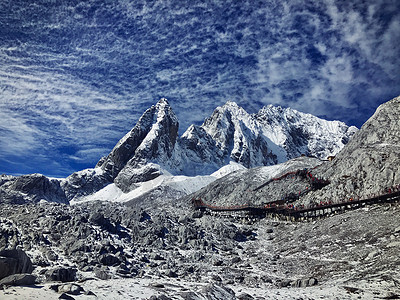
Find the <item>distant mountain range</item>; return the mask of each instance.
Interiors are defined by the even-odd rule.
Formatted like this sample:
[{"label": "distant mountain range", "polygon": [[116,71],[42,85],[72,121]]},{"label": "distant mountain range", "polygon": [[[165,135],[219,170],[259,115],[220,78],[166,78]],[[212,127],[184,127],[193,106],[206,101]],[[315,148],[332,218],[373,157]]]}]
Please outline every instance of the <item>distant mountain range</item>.
[{"label": "distant mountain range", "polygon": [[324,159],[331,155],[336,155],[348,142],[358,129],[338,121],[328,121],[292,109],[269,105],[263,108],[257,114],[250,114],[233,102],[228,102],[224,105],[216,108],[212,115],[200,126],[192,125],[179,137],[179,122],[168,101],[163,98],[155,105],[145,111],[133,129],[120,140],[108,156],[101,158],[95,168],[76,172],[65,179],[51,179],[39,174],[25,175],[20,177],[4,176],[0,177],[0,202],[21,202],[46,200],[67,203],[95,193],[111,183],[122,193],[128,193],[137,188],[143,183],[156,179],[161,175],[179,175],[190,176],[209,175],[230,164],[247,168],[274,165],[302,155]]}]

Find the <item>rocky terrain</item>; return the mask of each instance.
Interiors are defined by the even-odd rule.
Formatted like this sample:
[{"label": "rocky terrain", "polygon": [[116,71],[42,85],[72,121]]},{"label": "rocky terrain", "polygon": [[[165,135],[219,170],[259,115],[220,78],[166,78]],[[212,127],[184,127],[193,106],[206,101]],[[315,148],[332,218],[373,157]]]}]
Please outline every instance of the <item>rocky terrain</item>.
[{"label": "rocky terrain", "polygon": [[317,169],[315,173],[318,176],[330,178],[331,184],[326,188],[309,195],[303,200],[308,203],[312,198],[325,199],[344,199],[352,197],[367,197],[370,195],[382,193],[387,188],[395,186],[400,184],[400,175],[399,171],[400,159],[400,96],[383,104],[378,108],[373,116],[364,124],[358,133],[356,133],[347,146],[340,152],[332,163],[327,163]]},{"label": "rocky terrain", "polygon": [[293,170],[307,168],[316,178],[328,180],[329,184],[323,188],[309,191],[292,203],[296,205],[307,205],[317,202],[339,202],[346,201],[351,198],[368,198],[374,195],[384,194],[387,189],[400,185],[399,167],[400,163],[400,96],[380,106],[372,117],[365,123],[333,161],[324,161],[313,158],[301,157],[276,166],[261,167],[234,172],[204,187],[187,198],[200,198],[210,204],[223,206],[228,205],[260,204],[275,201],[283,198],[287,198],[289,194],[302,192],[311,186],[303,177],[296,176],[288,177],[278,181],[268,181]]},{"label": "rocky terrain", "polygon": [[[163,208],[147,211],[121,204],[91,202],[72,206],[44,202],[39,204],[25,205],[1,205],[1,248],[18,248],[23,250],[32,262],[33,274],[38,282],[45,283],[40,290],[51,298],[57,298],[65,291],[77,299],[86,299],[88,292],[94,293],[99,299],[121,299],[128,296],[132,299],[264,299],[268,297],[272,299],[361,299],[384,298],[400,296],[399,271],[400,222],[397,216],[400,209],[398,205],[377,205],[311,222],[291,223],[266,218],[262,219],[239,218],[205,215],[190,209],[188,203],[166,203]],[[0,298],[9,299],[25,292],[18,288],[6,288],[0,292]],[[147,291],[145,295],[134,294],[134,289]],[[131,289],[124,286],[124,281],[128,284]]]},{"label": "rocky terrain", "polygon": [[256,206],[279,200],[285,198],[291,194],[297,194],[309,187],[309,183],[304,177],[289,176],[281,180],[270,182],[271,179],[279,177],[287,173],[308,168],[314,168],[321,165],[323,161],[316,158],[300,157],[288,161],[284,163],[273,166],[260,167],[249,169],[243,169],[229,174],[221,178],[216,180],[198,191],[187,196],[185,200],[200,199],[206,203],[219,206],[240,205],[250,204]]}]

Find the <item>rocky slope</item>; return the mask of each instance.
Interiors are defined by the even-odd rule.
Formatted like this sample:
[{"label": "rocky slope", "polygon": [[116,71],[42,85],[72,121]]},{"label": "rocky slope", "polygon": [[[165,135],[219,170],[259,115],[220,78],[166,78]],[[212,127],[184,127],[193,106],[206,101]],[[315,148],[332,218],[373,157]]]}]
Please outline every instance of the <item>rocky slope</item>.
[{"label": "rocky slope", "polygon": [[106,172],[114,179],[117,185],[123,189],[133,183],[146,181],[154,178],[160,175],[160,170],[145,165],[150,162],[155,161],[164,162],[168,162],[172,155],[178,134],[179,122],[166,99],[161,99],[157,104],[146,111],[132,130],[120,140],[108,156],[100,160],[97,166],[102,168]]},{"label": "rocky slope", "polygon": [[304,154],[314,156],[321,159],[326,159],[328,156],[335,155],[348,143],[352,135],[358,131],[355,127],[349,127],[343,123],[338,121],[329,121],[318,118],[312,115],[299,112],[290,108],[283,108],[278,106],[268,105],[260,110],[255,116],[256,120],[261,124],[263,134],[268,137],[271,141],[285,150],[287,160]]},{"label": "rocky slope", "polygon": [[[367,198],[373,195],[385,193],[386,189],[400,184],[400,176],[398,169],[400,162],[400,96],[378,107],[376,112],[362,127],[336,157],[333,161],[321,161],[316,159],[302,158],[291,160],[286,163],[276,166],[256,168],[233,173],[210,184],[186,198],[200,198],[210,204],[223,206],[227,205],[262,204],[288,197],[292,193],[301,194],[300,199],[292,202],[296,205],[308,205],[313,202],[339,202],[346,201],[351,198]],[[293,168],[301,169],[308,168],[316,178],[330,181],[327,186],[314,191],[310,189],[310,183],[302,177],[289,177],[263,185],[272,177],[278,177],[285,173],[293,171]],[[262,176],[263,172],[269,171],[267,176]],[[261,189],[256,188],[263,184]]]},{"label": "rocky slope", "polygon": [[279,200],[291,193],[298,194],[299,191],[304,190],[309,186],[308,182],[300,177],[295,177],[291,176],[280,181],[268,183],[271,179],[279,177],[287,173],[306,168],[313,168],[322,164],[323,161],[316,158],[300,157],[278,165],[239,170],[231,173],[215,181],[184,198],[189,202],[193,199],[200,199],[208,204],[218,206],[247,205],[245,204],[256,205],[260,205]]},{"label": "rocky slope", "polygon": [[400,97],[396,97],[378,107],[374,115],[364,124],[359,132],[355,134],[349,143],[337,156],[331,163],[326,163],[315,171],[315,175],[329,178],[331,184],[322,190],[311,193],[305,197],[304,202],[307,203],[315,199],[330,199],[338,201],[342,199],[357,198],[357,197],[364,198],[374,194],[379,194],[384,193],[386,189],[400,184],[400,176],[399,172],[400,158]]},{"label": "rocky slope", "polygon": [[[108,156],[101,158],[95,169],[89,169],[73,173],[67,179],[57,180],[42,178],[38,181],[38,175],[27,175],[20,179],[3,175],[0,184],[0,201],[9,202],[38,201],[42,199],[59,202],[77,201],[95,193],[112,183],[123,193],[128,193],[138,188],[141,183],[151,181],[162,174],[194,176],[211,174],[231,162],[236,162],[247,168],[282,163],[301,154],[310,155],[320,158],[335,154],[345,145],[357,129],[336,121],[327,121],[289,109],[270,106],[264,108],[256,114],[250,114],[233,102],[227,102],[224,106],[216,108],[212,115],[200,126],[191,125],[181,137],[178,136],[179,122],[167,100],[162,98],[157,104],[146,110],[133,129],[120,140]],[[12,182],[19,182],[15,186]]]},{"label": "rocky slope", "polygon": [[0,175],[0,203],[11,203],[20,204],[28,202],[38,202],[41,200],[63,203],[68,203],[68,199],[58,179],[50,179],[43,175],[39,174],[33,174],[29,175],[25,175],[17,177],[14,176]]}]

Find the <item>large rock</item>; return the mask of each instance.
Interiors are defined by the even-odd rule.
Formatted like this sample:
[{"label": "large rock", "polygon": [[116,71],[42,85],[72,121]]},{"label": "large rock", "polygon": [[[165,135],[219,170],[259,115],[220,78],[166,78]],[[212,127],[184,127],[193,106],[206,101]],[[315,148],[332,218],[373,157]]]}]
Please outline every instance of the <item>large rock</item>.
[{"label": "large rock", "polygon": [[111,278],[111,276],[107,270],[103,268],[96,268],[94,271],[95,276],[100,279],[103,280],[107,280]]},{"label": "large rock", "polygon": [[32,263],[30,259],[25,252],[19,249],[14,249],[12,250],[4,250],[0,251],[0,279],[7,277],[7,276],[19,273],[32,273],[33,269]]},{"label": "large rock", "polygon": [[84,292],[84,289],[79,285],[73,283],[69,283],[67,284],[63,284],[58,286],[58,293],[60,293],[60,294],[64,293],[72,295],[78,295]]},{"label": "large rock", "polygon": [[302,278],[304,279],[299,279],[293,282],[292,285],[294,287],[307,287],[314,286],[318,284],[318,280],[315,278]]},{"label": "large rock", "polygon": [[227,287],[211,284],[202,289],[202,293],[206,298],[207,299],[215,299],[215,300],[219,299],[230,300],[234,300],[236,299],[235,294],[233,290]]},{"label": "large rock", "polygon": [[109,219],[105,217],[104,216],[102,213],[96,212],[89,218],[89,221],[103,228],[112,233],[116,233],[117,230],[115,226],[111,223]]},{"label": "large rock", "polygon": [[4,179],[0,187],[0,202],[17,204],[21,204],[31,202],[38,202],[41,200],[63,203],[68,203],[68,200],[62,188],[59,180],[55,179],[50,179],[43,175],[39,174],[31,174],[17,177],[11,176],[7,176],[7,180]]},{"label": "large rock", "polygon": [[114,266],[120,264],[121,262],[117,257],[111,254],[104,254],[99,256],[99,261],[102,265],[109,266]]},{"label": "large rock", "polygon": [[24,273],[26,274],[14,274],[6,277],[0,280],[0,287],[4,286],[5,285],[19,286],[24,285],[31,285],[35,284],[36,280],[37,277],[34,275]]},{"label": "large rock", "polygon": [[59,268],[52,269],[47,271],[45,275],[47,281],[53,281],[70,282],[75,280],[76,278],[76,272],[78,271],[74,268],[69,268],[57,267]]}]

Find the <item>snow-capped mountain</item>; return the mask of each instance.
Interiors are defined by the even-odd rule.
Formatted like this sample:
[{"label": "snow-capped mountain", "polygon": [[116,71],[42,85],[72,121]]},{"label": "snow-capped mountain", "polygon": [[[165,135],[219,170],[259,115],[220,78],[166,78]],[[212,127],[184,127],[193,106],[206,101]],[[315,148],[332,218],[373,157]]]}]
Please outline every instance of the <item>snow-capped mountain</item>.
[{"label": "snow-capped mountain", "polygon": [[158,164],[162,168],[175,175],[205,175],[213,172],[232,161],[237,162],[248,168],[258,166],[280,163],[301,155],[310,155],[322,159],[339,152],[357,130],[355,127],[350,127],[339,121],[328,121],[287,108],[275,107],[271,105],[262,109],[256,114],[250,114],[233,102],[227,102],[223,107],[217,107],[211,116],[205,120],[201,126],[191,125],[182,136],[178,137],[178,121],[166,99],[161,99],[157,104],[145,112],[137,124],[115,147],[107,158],[101,160],[98,165],[106,171],[111,173],[114,178],[141,168],[150,162]]},{"label": "snow-capped mountain", "polygon": [[119,141],[108,156],[101,159],[97,165],[107,173],[123,191],[128,191],[129,186],[138,182],[144,182],[158,177],[161,173],[158,166],[150,163],[153,161],[164,163],[168,162],[171,158],[178,134],[179,123],[167,100],[163,98],[154,106],[145,111],[134,128]]},{"label": "snow-capped mountain", "polygon": [[[112,183],[123,193],[128,193],[141,187],[141,183],[152,181],[161,175],[188,176],[209,175],[231,163],[237,163],[247,168],[274,165],[302,155],[313,156],[322,159],[339,152],[357,130],[355,127],[350,127],[339,121],[328,121],[287,108],[275,107],[271,105],[263,108],[257,114],[250,114],[233,102],[228,101],[225,105],[216,108],[210,117],[200,126],[192,125],[179,137],[178,133],[179,122],[168,101],[164,97],[157,104],[146,110],[133,129],[122,138],[107,156],[100,159],[95,168],[76,172],[57,183],[64,192],[68,200],[77,200],[97,192]],[[204,185],[210,181],[203,179]],[[171,182],[169,179],[161,182]],[[43,199],[50,198],[44,195]]]},{"label": "snow-capped mountain", "polygon": [[[164,132],[164,112],[170,112],[165,101],[154,107],[145,141],[148,148],[139,145],[117,174],[117,179],[130,160],[134,172],[146,167],[157,169],[161,175],[144,182],[136,182],[127,194],[114,182],[101,189],[113,176],[105,162],[115,170],[116,154],[102,159],[98,167],[78,172],[63,180],[49,179],[39,173],[17,177],[0,175],[0,287],[0,299],[41,298],[66,298],[68,294],[81,297],[97,294],[104,298],[123,299],[131,297],[138,290],[138,296],[153,299],[253,299],[250,293],[264,299],[274,297],[278,299],[328,297],[359,299],[395,299],[400,293],[395,277],[399,263],[400,206],[395,203],[367,204],[360,209],[347,203],[350,209],[324,218],[316,214],[311,222],[280,222],[273,219],[230,211],[215,213],[194,209],[192,199],[199,199],[213,206],[260,205],[287,198],[294,206],[322,201],[336,201],[378,192],[388,187],[398,188],[400,181],[398,169],[400,157],[400,96],[380,106],[333,161],[323,161],[314,157],[298,157],[280,164],[248,169],[234,161],[210,175],[192,177],[181,175],[173,176],[162,168],[172,167],[178,153],[184,155],[190,144],[194,156],[200,148],[206,159],[212,149],[219,149],[222,158],[228,157],[235,148],[235,137],[245,145],[252,136],[243,134],[264,128],[241,110],[231,111],[232,102],[219,109],[218,117],[207,119],[204,126],[193,127],[185,135],[187,148],[182,146],[181,138],[176,137],[170,152],[151,152],[152,147],[159,149],[172,139],[170,134],[158,146],[155,131]],[[25,294],[18,287],[6,288],[8,284],[27,285],[41,283]],[[313,188],[312,178],[326,178],[325,185]],[[214,148],[200,147],[203,139],[195,139],[203,134]],[[114,148],[114,154],[130,138],[130,134]],[[78,205],[64,205],[73,194]],[[49,200],[27,205],[8,205],[42,200]],[[245,120],[235,119],[239,115],[246,116]],[[301,171],[310,168],[313,175]],[[264,138],[267,145],[273,139]],[[238,123],[241,130],[235,133]],[[306,122],[300,119],[292,123]]]},{"label": "snow-capped mountain", "polygon": [[262,109],[256,114],[250,114],[233,102],[228,102],[221,107],[217,107],[211,116],[200,126],[191,125],[182,136],[178,137],[179,122],[171,107],[166,99],[161,99],[157,104],[146,111],[132,130],[120,140],[108,156],[100,160],[97,166],[108,173],[117,186],[124,192],[128,192],[137,187],[137,183],[151,180],[166,172],[175,175],[195,176],[200,175],[209,175],[231,162],[239,163],[247,168],[277,164],[302,155],[311,155],[321,159],[337,153],[357,130],[355,127],[349,127],[340,121],[327,121],[308,114],[301,113],[291,109],[269,106]]},{"label": "snow-capped mountain", "polygon": [[282,150],[274,144],[266,135],[262,134],[262,128],[254,116],[250,114],[233,102],[228,102],[223,106],[217,108],[210,117],[206,119],[202,126],[204,130],[215,142],[217,146],[223,153],[224,164],[230,161],[238,162],[248,168],[263,165],[270,165],[287,160]]}]

